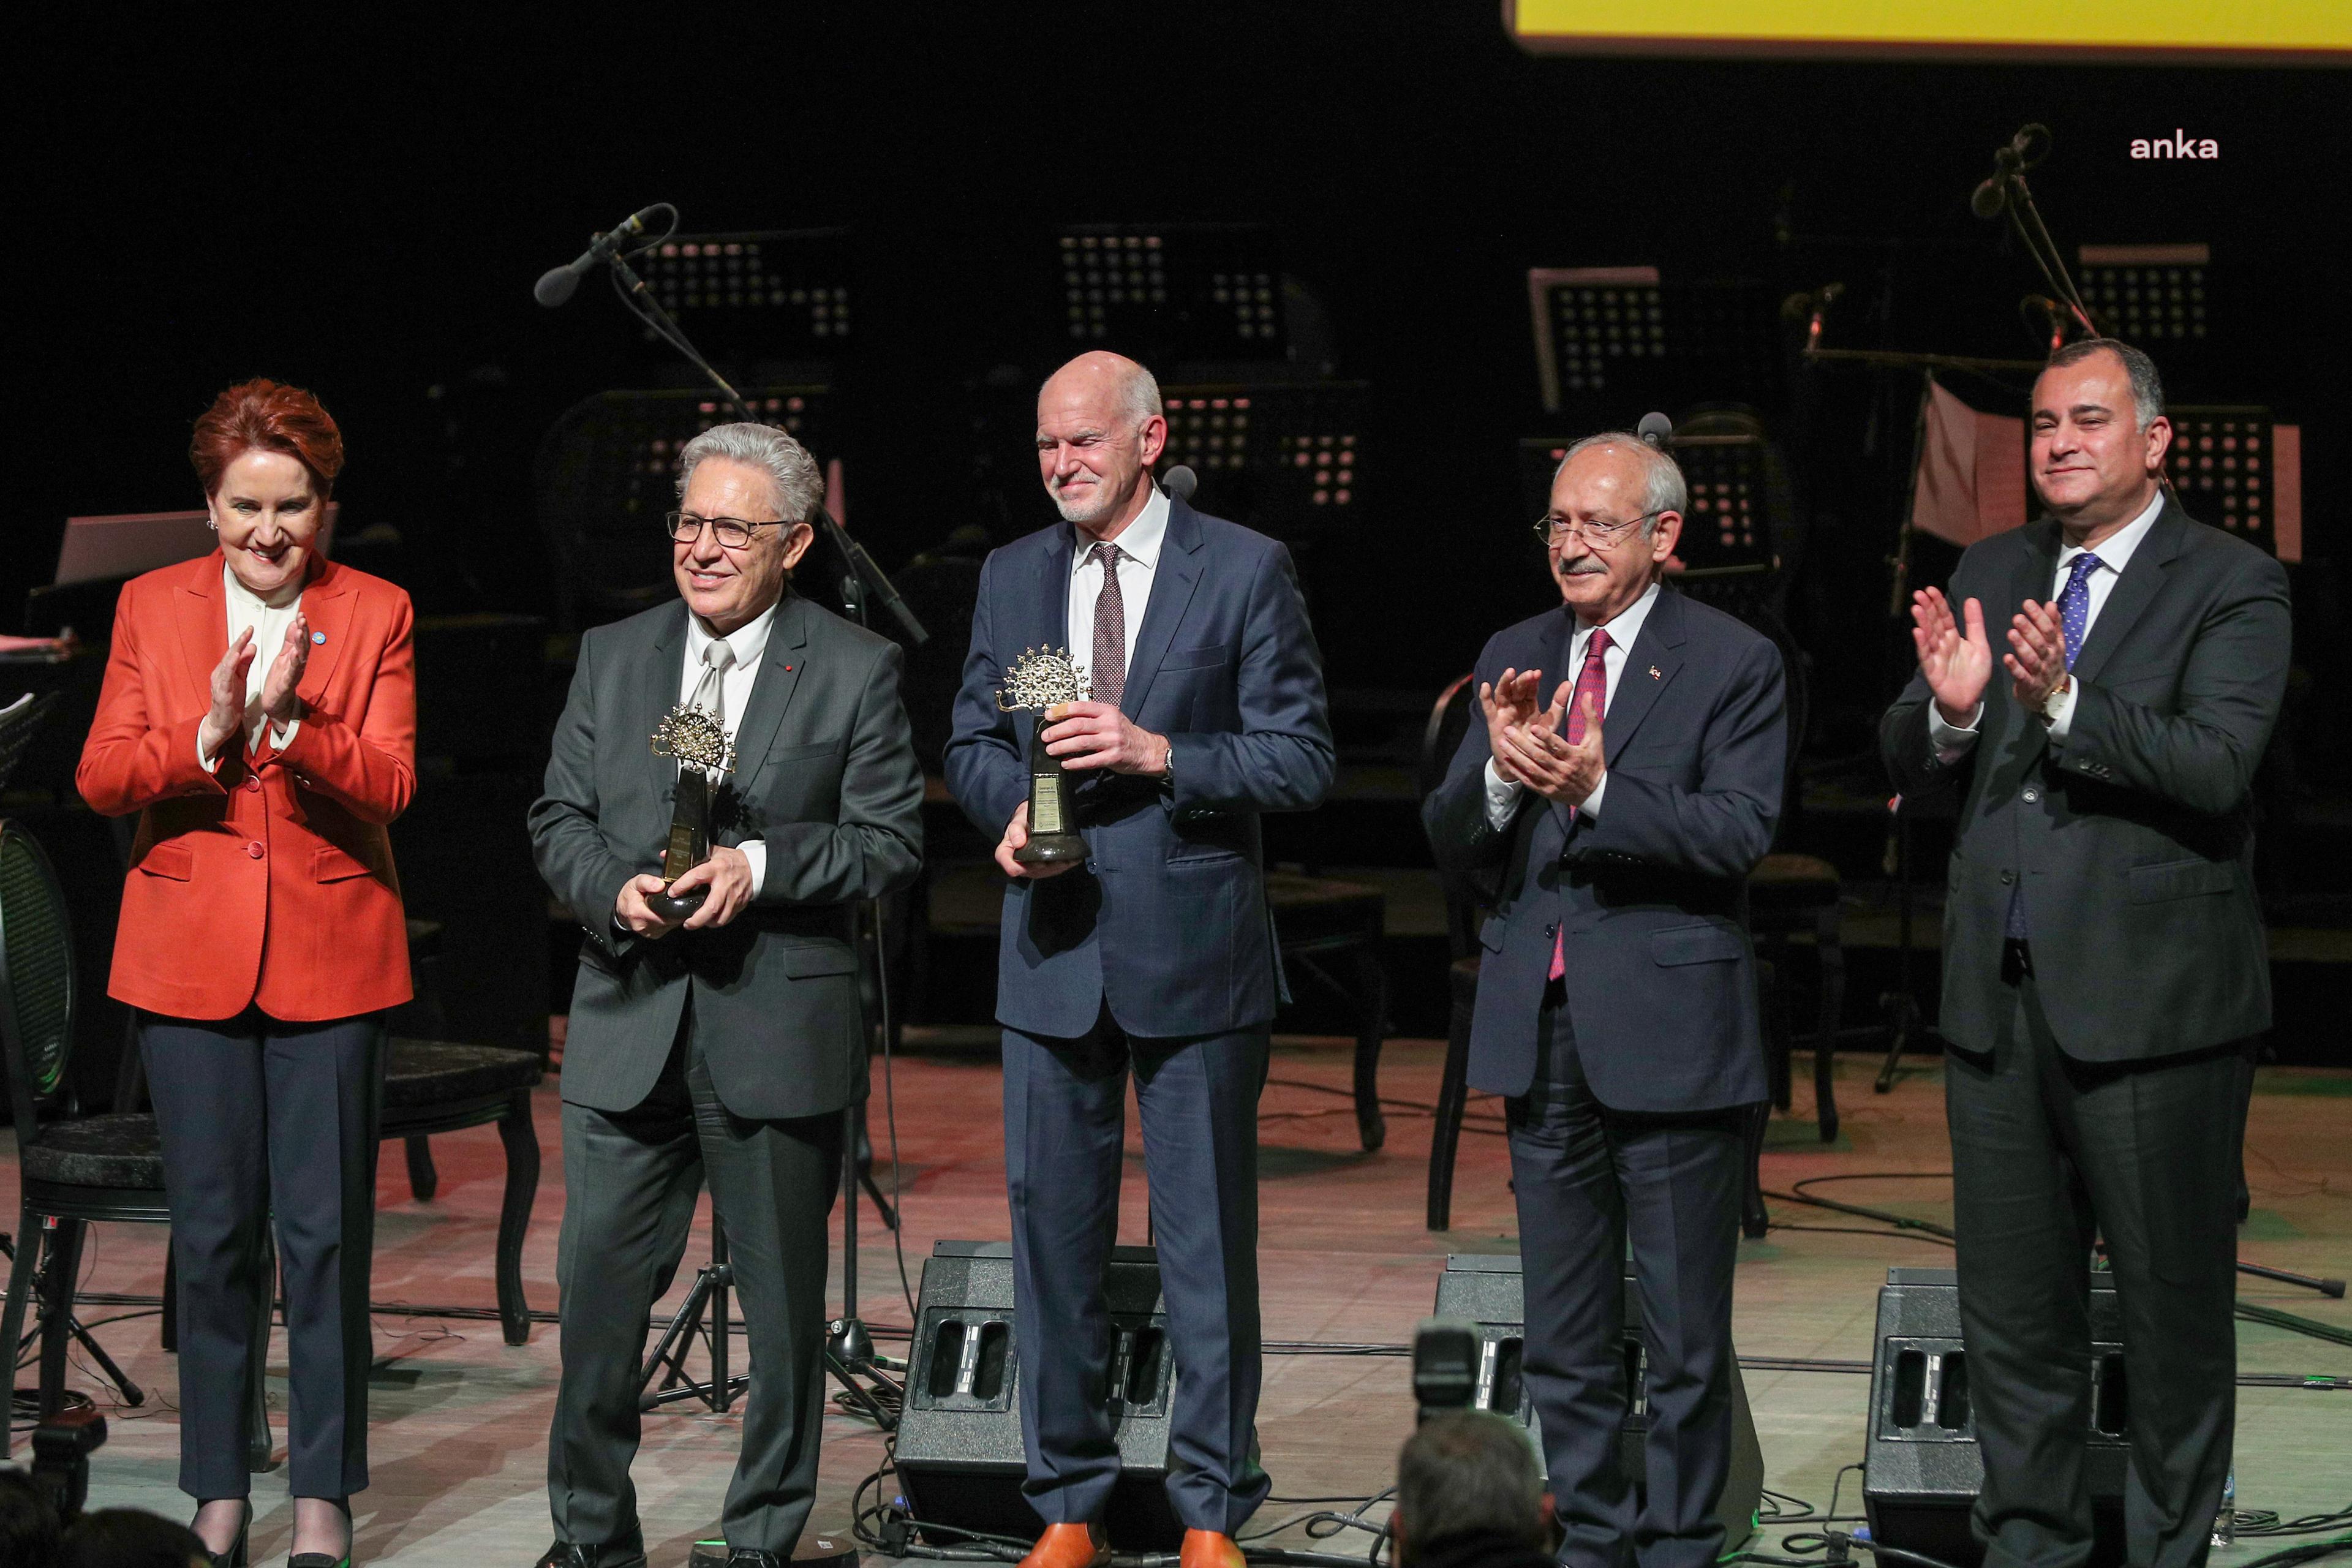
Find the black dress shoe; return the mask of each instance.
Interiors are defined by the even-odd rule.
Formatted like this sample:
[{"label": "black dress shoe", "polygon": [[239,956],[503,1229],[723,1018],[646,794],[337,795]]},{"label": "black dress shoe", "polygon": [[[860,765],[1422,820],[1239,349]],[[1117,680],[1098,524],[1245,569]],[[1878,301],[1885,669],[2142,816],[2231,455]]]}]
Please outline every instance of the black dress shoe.
[{"label": "black dress shoe", "polygon": [[727,1560],[730,1568],[783,1568],[784,1560],[773,1552],[763,1549],[739,1547],[732,1548]]},{"label": "black dress shoe", "polygon": [[644,1568],[646,1561],[641,1540],[629,1540],[601,1543],[571,1542],[559,1540],[554,1542],[534,1566],[538,1568]]}]

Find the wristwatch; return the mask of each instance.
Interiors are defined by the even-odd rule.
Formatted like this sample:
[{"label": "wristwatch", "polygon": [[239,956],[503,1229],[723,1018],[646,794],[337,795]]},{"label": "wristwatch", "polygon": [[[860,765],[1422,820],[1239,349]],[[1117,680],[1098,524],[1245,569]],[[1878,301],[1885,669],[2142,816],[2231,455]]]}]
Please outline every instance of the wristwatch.
[{"label": "wristwatch", "polygon": [[2045,728],[2053,725],[2065,698],[2073,691],[2072,673],[2066,673],[2045,697],[2038,711],[2038,716]]}]

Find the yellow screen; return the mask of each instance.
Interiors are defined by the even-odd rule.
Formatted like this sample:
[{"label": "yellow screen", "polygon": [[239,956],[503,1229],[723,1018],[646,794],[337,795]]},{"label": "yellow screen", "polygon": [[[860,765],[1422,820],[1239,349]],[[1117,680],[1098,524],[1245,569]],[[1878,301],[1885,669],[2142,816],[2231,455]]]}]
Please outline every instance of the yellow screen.
[{"label": "yellow screen", "polygon": [[1937,0],[1937,4],[1889,4],[1887,0],[1678,0],[1672,5],[1632,6],[1620,0],[1504,0],[1505,25],[1519,46],[1533,53],[1752,55],[1804,58],[1927,56],[1950,58],[2234,63],[2352,64],[2352,5],[2343,0],[2247,0],[2223,6],[2208,0],[2069,0],[2063,7],[2021,0]]}]

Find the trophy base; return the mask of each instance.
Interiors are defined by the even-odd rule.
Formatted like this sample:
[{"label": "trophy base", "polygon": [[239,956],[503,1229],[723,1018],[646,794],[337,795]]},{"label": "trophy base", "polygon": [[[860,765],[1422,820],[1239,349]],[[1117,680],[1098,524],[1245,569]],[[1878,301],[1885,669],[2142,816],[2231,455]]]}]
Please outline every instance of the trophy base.
[{"label": "trophy base", "polygon": [[1083,861],[1089,852],[1082,835],[1073,833],[1033,835],[1023,847],[1013,851],[1013,858],[1016,862],[1025,865],[1055,865]]},{"label": "trophy base", "polygon": [[695,889],[683,896],[674,897],[666,891],[646,895],[645,901],[649,910],[666,921],[682,921],[700,909],[708,898],[708,888]]}]

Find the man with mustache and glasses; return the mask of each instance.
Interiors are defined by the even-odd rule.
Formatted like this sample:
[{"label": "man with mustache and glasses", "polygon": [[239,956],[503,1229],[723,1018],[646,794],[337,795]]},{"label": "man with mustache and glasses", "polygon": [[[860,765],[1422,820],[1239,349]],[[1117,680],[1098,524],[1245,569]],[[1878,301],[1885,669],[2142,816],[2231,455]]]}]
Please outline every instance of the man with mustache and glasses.
[{"label": "man with mustache and glasses", "polygon": [[[1156,382],[1139,363],[1097,352],[1066,364],[1040,390],[1035,447],[1042,479],[1063,521],[992,552],[983,569],[945,773],[950,791],[975,825],[1001,836],[995,860],[1007,876],[996,1008],[1003,1031],[1004,1111],[1028,1500],[1046,1526],[1024,1568],[1100,1568],[1110,1558],[1102,1523],[1120,1467],[1109,1402],[1110,1324],[1102,1291],[1118,1222],[1126,1083],[1134,1077],[1150,1184],[1150,1207],[1176,1368],[1167,1500],[1183,1526],[1181,1568],[1241,1568],[1234,1534],[1269,1491],[1253,1442],[1261,1358],[1256,1275],[1256,1110],[1280,983],[1265,891],[1260,814],[1312,809],[1329,789],[1334,763],[1318,651],[1283,545],[1166,495],[1151,479],[1168,434]],[[1004,671],[1029,649],[1066,647],[1090,676],[1093,699],[1052,709],[1045,742],[1071,773],[1085,862],[1026,865],[1029,714],[998,710]]]},{"label": "man with mustache and glasses", "polygon": [[[1985,1479],[1971,1522],[1991,1568],[2076,1568],[2092,1552],[2093,1512],[2084,1466],[2092,1403],[2088,1272],[2093,1231],[2103,1235],[2123,1317],[2131,1451],[2124,1505],[2127,1560],[2154,1568],[2202,1564],[2230,1465],[2234,1384],[2233,1215],[2241,1062],[2272,1019],[2267,951],[2253,880],[2251,783],[2282,706],[2292,637],[2287,578],[2278,563],[2243,541],[2191,521],[2160,481],[2172,433],[2156,366],[2136,348],[2095,338],[2053,353],[2032,391],[2031,475],[2050,515],[1971,546],[1942,591],[1914,595],[1918,673],[1882,721],[1882,755],[1906,796],[1958,795],[1958,821],[1944,918],[1942,1007],[1962,1324]],[[2007,647],[1996,676],[1987,611],[2001,616]],[[2243,468],[2249,489],[2272,478],[2256,458]]]},{"label": "man with mustache and glasses", "polygon": [[[1750,942],[1743,928],[1745,877],[1768,849],[1781,805],[1786,736],[1783,662],[1769,639],[1662,582],[1681,528],[1686,485],[1671,455],[1618,431],[1575,442],[1559,468],[1539,531],[1564,605],[1496,634],[1476,662],[1480,711],[1423,816],[1440,863],[1490,881],[1496,911],[1485,922],[1467,1081],[1505,1097],[1527,1303],[1524,1373],[1539,1415],[1566,1563],[1583,1568],[1709,1568],[1727,1547],[1715,1510],[1728,1476],[1732,1432],[1731,1287],[1748,1109],[1767,1096]],[[1626,1404],[1622,1269],[1629,1239],[1649,1352],[1646,1495],[1638,1508],[1617,1447]]]}]

